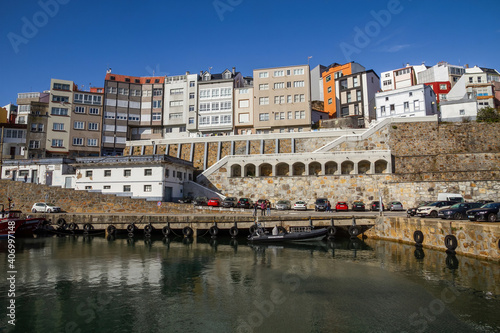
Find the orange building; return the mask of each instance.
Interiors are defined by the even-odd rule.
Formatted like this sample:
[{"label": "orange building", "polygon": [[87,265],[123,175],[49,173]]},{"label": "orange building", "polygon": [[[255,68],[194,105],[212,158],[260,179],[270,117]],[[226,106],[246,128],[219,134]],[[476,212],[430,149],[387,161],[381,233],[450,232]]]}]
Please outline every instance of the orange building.
[{"label": "orange building", "polygon": [[354,62],[350,62],[343,65],[336,63],[331,64],[328,68],[328,70],[322,73],[323,84],[324,94],[324,111],[329,113],[330,118],[336,118],[336,105],[335,84],[335,80],[343,76],[365,71],[365,68],[359,64]]}]

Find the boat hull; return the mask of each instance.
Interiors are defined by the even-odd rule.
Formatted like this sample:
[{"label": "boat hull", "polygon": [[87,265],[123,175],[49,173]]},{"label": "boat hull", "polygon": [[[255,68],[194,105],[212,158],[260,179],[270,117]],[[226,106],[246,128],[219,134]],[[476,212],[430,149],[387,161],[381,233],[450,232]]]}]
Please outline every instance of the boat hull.
[{"label": "boat hull", "polygon": [[313,230],[309,232],[295,232],[276,235],[261,234],[259,235],[253,235],[248,238],[248,240],[254,243],[270,243],[293,242],[304,242],[317,241],[322,239],[326,236],[327,232],[327,228],[320,228],[322,229]]}]

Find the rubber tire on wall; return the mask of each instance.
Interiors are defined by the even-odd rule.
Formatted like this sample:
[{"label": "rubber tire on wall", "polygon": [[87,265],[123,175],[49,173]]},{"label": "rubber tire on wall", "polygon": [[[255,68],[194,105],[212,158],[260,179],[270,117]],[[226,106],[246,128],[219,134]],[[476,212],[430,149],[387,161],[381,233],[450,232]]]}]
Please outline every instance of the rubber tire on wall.
[{"label": "rubber tire on wall", "polygon": [[183,228],[183,234],[184,236],[189,238],[193,236],[193,229],[187,226]]},{"label": "rubber tire on wall", "polygon": [[107,227],[107,231],[109,235],[114,235],[116,232],[116,227],[114,225],[110,225]]},{"label": "rubber tire on wall", "polygon": [[237,227],[235,226],[234,226],[230,228],[229,232],[232,237],[236,237],[238,235],[239,231]]},{"label": "rubber tire on wall", "polygon": [[219,232],[219,228],[216,226],[212,226],[211,228],[210,226],[209,232],[211,236],[217,236]]},{"label": "rubber tire on wall", "polygon": [[166,226],[162,228],[162,232],[164,236],[169,236],[171,232],[171,230],[169,226]]},{"label": "rubber tire on wall", "polygon": [[415,243],[420,244],[422,244],[424,240],[424,236],[422,232],[420,230],[416,230],[413,235],[413,240],[414,238]]},{"label": "rubber tire on wall", "polygon": [[68,230],[73,231],[78,230],[79,228],[77,224],[73,222],[69,224],[68,229]]},{"label": "rubber tire on wall", "polygon": [[134,232],[136,228],[134,224],[129,224],[127,227],[127,229],[128,233],[132,233]]},{"label": "rubber tire on wall", "polygon": [[86,223],[85,225],[84,223],[83,230],[86,232],[88,232],[92,230],[93,228],[92,224],[88,223]]},{"label": "rubber tire on wall", "polygon": [[446,235],[444,239],[444,243],[447,249],[450,250],[454,251],[457,248],[458,244],[457,238],[453,235]]},{"label": "rubber tire on wall", "polygon": [[357,226],[352,225],[354,226],[350,226],[348,230],[350,236],[352,237],[356,237],[358,236],[360,232],[358,228],[357,227]]},{"label": "rubber tire on wall", "polygon": [[257,227],[254,223],[254,225],[250,226],[249,230],[250,234],[254,234],[257,229]]},{"label": "rubber tire on wall", "polygon": [[154,228],[153,228],[151,224],[146,224],[148,225],[144,226],[144,233],[149,234],[151,234]]},{"label": "rubber tire on wall", "polygon": [[64,218],[59,218],[56,223],[57,223],[57,226],[61,227],[67,224],[66,223],[66,222]]},{"label": "rubber tire on wall", "polygon": [[335,226],[330,226],[327,228],[327,232],[329,236],[335,236],[335,235],[337,232],[337,230]]}]

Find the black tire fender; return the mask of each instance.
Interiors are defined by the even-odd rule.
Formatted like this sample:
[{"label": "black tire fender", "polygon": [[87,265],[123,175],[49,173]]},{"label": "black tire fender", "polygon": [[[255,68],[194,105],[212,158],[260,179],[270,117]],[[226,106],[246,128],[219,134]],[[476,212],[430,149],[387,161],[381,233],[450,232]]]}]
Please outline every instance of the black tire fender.
[{"label": "black tire fender", "polygon": [[127,232],[129,233],[133,233],[136,229],[135,225],[132,223],[128,225],[127,228]]},{"label": "black tire fender", "polygon": [[93,228],[92,224],[88,223],[86,223],[85,225],[84,223],[83,230],[87,232],[88,232],[92,230],[93,230]]},{"label": "black tire fender", "polygon": [[56,223],[57,223],[57,226],[62,227],[66,225],[66,222],[64,218],[59,218]]},{"label": "black tire fender", "polygon": [[421,230],[416,230],[413,235],[413,240],[414,238],[415,243],[420,244],[422,244],[424,240],[424,236]]},{"label": "black tire fender", "polygon": [[162,228],[162,232],[164,236],[169,236],[171,232],[171,230],[169,226],[166,226]]},{"label": "black tire fender", "polygon": [[209,232],[211,236],[217,236],[219,232],[219,228],[216,226],[212,226],[211,228],[210,226]]},{"label": "black tire fender", "polygon": [[350,236],[352,237],[356,237],[358,236],[360,232],[357,226],[356,226],[353,225],[349,227],[348,231]]},{"label": "black tire fender", "polygon": [[109,235],[114,235],[116,232],[116,227],[114,225],[110,225],[107,227],[107,231]]},{"label": "black tire fender", "polygon": [[446,235],[444,239],[444,243],[447,249],[450,250],[454,251],[457,248],[458,244],[457,238],[453,235]]},{"label": "black tire fender", "polygon": [[187,226],[183,228],[183,234],[184,236],[189,238],[193,236],[193,229],[188,226]]},{"label": "black tire fender", "polygon": [[336,227],[334,226],[330,226],[327,228],[327,232],[329,236],[335,236],[335,235],[337,231]]},{"label": "black tire fender", "polygon": [[148,224],[144,226],[144,231],[146,234],[150,234],[152,233],[154,229],[152,225],[150,224]]},{"label": "black tire fender", "polygon": [[79,226],[75,223],[73,222],[69,224],[68,229],[68,230],[73,231],[78,230],[79,228]]},{"label": "black tire fender", "polygon": [[230,228],[229,232],[232,237],[236,237],[238,235],[239,231],[237,227],[235,226],[234,226]]}]

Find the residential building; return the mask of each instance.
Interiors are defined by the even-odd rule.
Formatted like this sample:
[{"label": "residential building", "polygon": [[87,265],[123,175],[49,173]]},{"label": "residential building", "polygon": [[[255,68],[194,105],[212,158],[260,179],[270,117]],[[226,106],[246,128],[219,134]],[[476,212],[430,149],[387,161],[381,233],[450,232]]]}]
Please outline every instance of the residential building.
[{"label": "residential building", "polygon": [[165,137],[171,137],[188,136],[188,132],[193,133],[197,133],[197,121],[198,91],[197,92],[199,76],[196,74],[191,74],[187,71],[185,75],[169,76],[165,77],[165,93],[162,119],[165,130]]},{"label": "residential building", "polygon": [[236,71],[234,66],[231,71],[227,69],[221,73],[213,74],[208,71],[200,72],[201,79],[198,83],[198,132],[202,135],[227,135],[232,133],[234,124],[233,118],[234,112],[234,89],[239,88],[244,86],[244,82],[242,74]]},{"label": "residential building", "polygon": [[69,128],[70,136],[70,157],[81,156],[99,156],[101,148],[101,141],[103,109],[103,88],[90,88],[90,91],[81,91],[77,89],[74,91],[73,106],[71,117],[71,127]]},{"label": "residential building", "polygon": [[429,116],[437,114],[436,94],[434,92],[431,86],[423,84],[377,93],[375,95],[377,119],[383,119],[393,117],[416,117]]},{"label": "residential building", "polygon": [[105,78],[104,95],[104,115],[102,133],[101,155],[122,155],[125,147],[125,143],[127,139],[137,140],[142,139],[159,139],[163,137],[163,120],[162,122],[163,106],[164,86],[165,77],[138,77],[114,74],[108,71]]},{"label": "residential building", "polygon": [[349,75],[365,71],[365,67],[364,67],[359,64],[354,62],[350,62],[342,65],[335,63],[331,64],[322,74],[324,103],[324,111],[329,113],[330,117],[335,118],[338,116],[337,113],[338,109],[337,108],[338,96],[336,95],[335,82],[336,79],[342,76]]},{"label": "residential building", "polygon": [[48,93],[46,97],[40,98],[39,102],[32,101],[30,104],[30,110],[31,114],[28,116],[27,133],[26,141],[27,145],[27,149],[26,158],[43,158],[47,157],[46,149],[47,147],[47,134],[49,114],[49,104],[48,102],[49,98]]},{"label": "residential building", "polygon": [[338,76],[335,80],[335,88],[337,100],[336,110],[341,111],[336,113],[338,118],[349,118],[348,126],[358,128],[367,127],[370,121],[376,118],[375,110],[375,95],[380,86],[380,80],[377,74],[372,70],[368,70],[348,75]]},{"label": "residential building", "polygon": [[38,92],[29,92],[25,93],[18,93],[17,102],[18,105],[17,110],[16,123],[27,124],[28,122],[28,118],[31,113],[31,102],[38,102],[46,96],[50,96],[50,92],[46,92],[42,93]]},{"label": "residential building", "polygon": [[381,83],[381,87],[382,91],[392,90],[407,87],[417,84],[417,75],[428,68],[424,64],[413,66],[407,63],[406,67],[401,68],[384,72],[382,72],[380,77]]},{"label": "residential building", "polygon": [[466,73],[464,73],[466,92],[469,96],[471,94],[477,98],[478,109],[486,107],[495,107],[495,95],[494,82],[499,82],[500,78],[500,74],[496,70],[492,69],[482,68],[475,66],[471,68],[466,68]]},{"label": "residential building", "polygon": [[310,131],[311,127],[310,75],[308,65],[280,67],[254,70],[254,117],[253,122],[256,133],[272,133],[302,131]]},{"label": "residential building", "polygon": [[324,90],[322,74],[326,71],[327,71],[328,67],[321,65],[317,65],[315,68],[311,69],[310,73],[311,89],[311,101],[323,101],[324,99]]},{"label": "residential building", "polygon": [[0,160],[7,159],[19,159],[24,158],[25,149],[26,143],[26,125],[22,124],[0,123]]},{"label": "residential building", "polygon": [[74,160],[63,158],[46,158],[42,159],[7,160],[5,160],[3,164],[3,170],[1,174],[1,179],[10,179],[14,181],[25,181],[26,176],[26,182],[56,186],[67,188],[73,188],[75,179],[75,170],[72,164]]},{"label": "residential building", "polygon": [[155,201],[176,201],[184,196],[183,190],[184,182],[193,180],[194,169],[192,163],[165,155],[149,155],[151,156],[117,157],[119,156],[100,158],[77,158],[75,164],[76,174],[75,189],[94,191]]},{"label": "residential building", "polygon": [[451,89],[465,72],[465,68],[461,66],[450,65],[449,63],[445,62],[439,62],[438,64],[418,73],[417,78],[417,83],[422,84],[430,85],[433,89],[436,94],[437,99],[437,103],[447,99],[447,95]]},{"label": "residential building", "polygon": [[477,105],[477,100],[474,98],[469,99],[466,97],[456,100],[445,100],[440,103],[440,121],[456,122],[465,120],[474,121],[477,117],[478,106]]},{"label": "residential building", "polygon": [[47,156],[56,157],[61,157],[68,156],[71,147],[70,130],[72,125],[71,120],[73,105],[73,93],[77,88],[73,81],[55,79],[51,79],[49,103],[49,116],[47,120],[47,135],[48,145],[46,149]]},{"label": "residential building", "polygon": [[239,88],[234,88],[234,128],[234,134],[250,134],[255,133],[254,129],[254,93],[253,80],[249,80],[249,78],[245,78],[244,86]]},{"label": "residential building", "polygon": [[18,106],[10,103],[3,107],[7,112],[7,122],[11,123],[15,123],[16,117],[17,119]]}]

